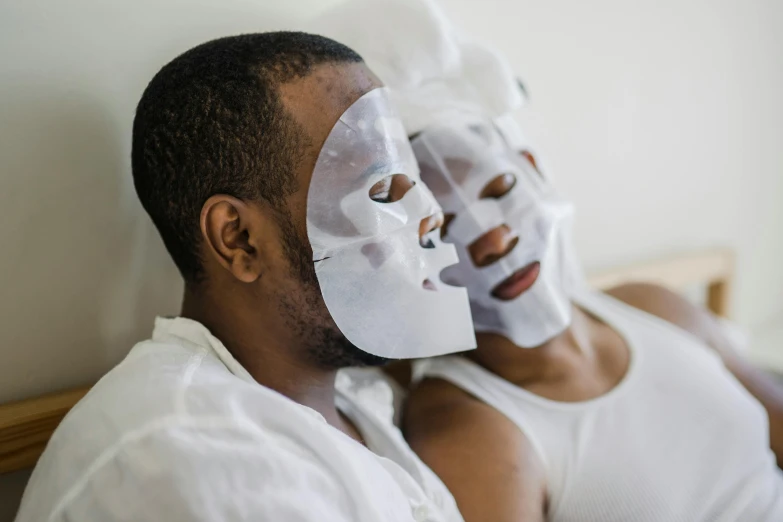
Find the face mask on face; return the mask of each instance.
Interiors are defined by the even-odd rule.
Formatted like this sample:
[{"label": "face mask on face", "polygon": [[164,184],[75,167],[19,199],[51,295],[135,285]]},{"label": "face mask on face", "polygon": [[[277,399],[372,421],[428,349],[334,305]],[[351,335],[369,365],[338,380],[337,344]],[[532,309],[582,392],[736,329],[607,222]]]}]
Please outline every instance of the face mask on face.
[{"label": "face mask on face", "polygon": [[[454,216],[445,229],[444,239],[457,247],[461,263],[444,271],[443,280],[468,289],[476,331],[501,334],[521,347],[537,347],[565,330],[571,322],[571,290],[580,275],[570,245],[570,227],[573,211],[571,205],[557,196],[535,167],[532,158],[523,151],[512,148],[492,121],[479,119],[466,119],[453,124],[434,127],[424,131],[412,143],[425,182],[431,189],[448,217]],[[517,238],[510,251],[483,266],[477,266],[471,254],[471,246],[488,233],[506,226]],[[504,188],[502,193],[485,190],[501,177]]]},{"label": "face mask on face", "polygon": [[[441,210],[431,193],[420,180],[418,167],[401,122],[389,104],[386,88],[368,92],[345,111],[327,137],[316,164],[308,193],[307,228],[320,289],[327,307],[337,326],[350,342],[364,351],[380,357],[396,359],[426,357],[467,350],[476,347],[466,289],[442,284],[439,272],[458,261],[454,246],[441,243],[437,229],[420,244],[419,227],[421,220]],[[383,194],[371,196],[371,189],[394,175],[405,175],[414,184],[398,202],[384,202]]]}]

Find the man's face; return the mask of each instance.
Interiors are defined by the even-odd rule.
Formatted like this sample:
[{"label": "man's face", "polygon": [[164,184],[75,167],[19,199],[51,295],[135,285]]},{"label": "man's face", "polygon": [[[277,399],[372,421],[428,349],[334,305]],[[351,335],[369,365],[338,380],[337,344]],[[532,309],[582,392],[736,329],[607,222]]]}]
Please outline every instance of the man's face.
[{"label": "man's face", "polygon": [[[291,196],[285,210],[278,215],[280,249],[273,277],[268,277],[266,282],[275,298],[284,321],[312,357],[322,366],[336,368],[353,365],[380,364],[388,359],[370,354],[354,346],[338,328],[324,301],[313,261],[313,252],[308,236],[307,219],[309,189],[321,149],[340,116],[361,97],[382,85],[363,63],[319,66],[306,78],[281,86],[281,97],[286,110],[302,128],[308,143],[297,172],[298,190]],[[405,174],[390,174],[374,183],[365,197],[381,204],[399,202],[415,185],[415,181]],[[442,214],[438,211],[424,217],[417,226],[422,249],[429,247],[426,235],[442,225]],[[366,152],[359,146],[355,152],[358,163]],[[345,171],[334,175],[356,176],[356,172]]]}]

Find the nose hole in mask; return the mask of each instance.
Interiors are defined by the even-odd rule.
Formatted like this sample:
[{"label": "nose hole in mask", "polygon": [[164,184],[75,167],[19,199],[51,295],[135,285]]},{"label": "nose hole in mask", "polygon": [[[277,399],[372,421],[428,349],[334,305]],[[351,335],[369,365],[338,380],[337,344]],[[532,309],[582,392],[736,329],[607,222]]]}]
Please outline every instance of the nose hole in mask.
[{"label": "nose hole in mask", "polygon": [[456,216],[454,213],[445,213],[442,226],[440,228],[440,235],[441,239],[445,238],[448,232],[448,226],[453,220]]},{"label": "nose hole in mask", "polygon": [[369,191],[369,198],[378,203],[392,203],[401,200],[406,193],[415,185],[415,182],[406,175],[402,174],[394,174],[385,177],[373,185]]},{"label": "nose hole in mask", "polygon": [[515,175],[510,173],[501,173],[487,183],[479,194],[479,199],[498,199],[504,196],[510,192],[516,184],[517,180]]},{"label": "nose hole in mask", "polygon": [[421,247],[429,249],[436,247],[433,239],[438,233],[438,229],[444,224],[444,216],[442,212],[439,211],[421,220],[419,227],[419,242]]},{"label": "nose hole in mask", "polygon": [[517,245],[520,239],[518,235],[509,240],[501,252],[492,252],[492,245],[496,240],[492,238],[492,234],[505,234],[509,235],[512,233],[507,225],[503,225],[483,235],[468,246],[468,252],[475,267],[480,268],[488,266],[500,260],[512,251]]}]

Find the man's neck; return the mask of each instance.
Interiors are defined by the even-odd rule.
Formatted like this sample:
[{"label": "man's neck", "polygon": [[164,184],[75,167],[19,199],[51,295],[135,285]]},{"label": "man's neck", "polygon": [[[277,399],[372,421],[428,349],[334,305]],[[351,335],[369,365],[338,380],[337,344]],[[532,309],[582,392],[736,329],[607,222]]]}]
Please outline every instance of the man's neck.
[{"label": "man's neck", "polygon": [[291,331],[277,326],[264,324],[263,320],[246,313],[232,313],[231,307],[221,306],[195,292],[186,290],[181,312],[182,316],[200,322],[217,338],[243,367],[258,383],[318,412],[329,424],[356,439],[362,440],[356,431],[337,410],[335,400],[335,383],[337,371],[332,369],[323,369],[308,361],[304,349],[296,344]]}]

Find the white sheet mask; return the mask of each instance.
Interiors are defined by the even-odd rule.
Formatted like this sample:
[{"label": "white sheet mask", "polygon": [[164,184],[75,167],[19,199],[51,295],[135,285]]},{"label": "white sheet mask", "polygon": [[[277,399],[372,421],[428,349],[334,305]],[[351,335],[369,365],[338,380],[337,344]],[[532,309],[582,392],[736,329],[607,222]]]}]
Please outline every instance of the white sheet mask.
[{"label": "white sheet mask", "polygon": [[[319,285],[329,312],[346,338],[362,350],[378,356],[396,359],[427,357],[476,348],[466,289],[443,284],[440,280],[441,270],[459,261],[454,246],[441,243],[438,230],[430,234],[428,248],[420,245],[419,228],[421,220],[440,211],[440,207],[420,178],[417,164],[402,124],[389,103],[386,88],[378,88],[364,95],[345,111],[327,137],[315,166],[308,194],[307,225]],[[416,184],[397,202],[384,203],[372,200],[369,192],[376,183],[394,174],[403,174]],[[437,288],[433,291],[422,286],[427,279]]]},{"label": "white sheet mask", "polygon": [[[571,289],[581,277],[570,246],[570,228],[573,212],[572,205],[561,199],[536,169],[489,119],[467,118],[426,129],[413,140],[413,147],[422,172],[422,176],[447,214],[455,215],[447,227],[444,239],[457,247],[460,263],[443,271],[443,281],[468,288],[476,331],[501,334],[519,346],[527,348],[539,346],[566,329],[571,323]],[[505,256],[487,266],[477,267],[470,256],[469,246],[488,232],[502,225],[509,227],[518,237],[518,242]],[[516,298],[505,301],[492,296],[493,289],[516,272],[536,261],[540,263],[540,273],[532,286]],[[504,174],[513,176],[515,183],[509,191],[497,198],[480,198],[482,191],[493,179]]]}]

